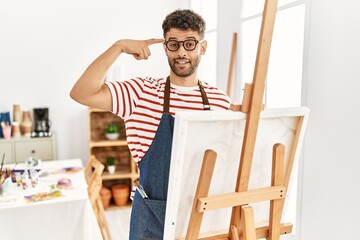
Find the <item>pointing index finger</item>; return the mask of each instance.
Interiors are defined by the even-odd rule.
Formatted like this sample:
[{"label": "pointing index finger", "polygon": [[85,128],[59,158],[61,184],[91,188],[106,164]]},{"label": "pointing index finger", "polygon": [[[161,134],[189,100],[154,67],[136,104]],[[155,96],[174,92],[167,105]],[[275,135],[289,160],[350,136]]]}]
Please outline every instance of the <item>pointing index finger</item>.
[{"label": "pointing index finger", "polygon": [[149,39],[145,40],[145,41],[148,46],[153,44],[160,43],[164,42],[164,39],[158,38],[151,38],[153,39]]}]

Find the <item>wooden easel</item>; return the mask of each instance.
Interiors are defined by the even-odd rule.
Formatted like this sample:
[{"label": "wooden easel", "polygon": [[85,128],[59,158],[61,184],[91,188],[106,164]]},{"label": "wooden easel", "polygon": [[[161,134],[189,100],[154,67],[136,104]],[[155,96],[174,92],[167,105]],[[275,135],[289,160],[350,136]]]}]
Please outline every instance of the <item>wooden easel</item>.
[{"label": "wooden easel", "polygon": [[231,96],[232,88],[232,83],[234,72],[234,68],[236,55],[237,45],[237,32],[233,33],[232,44],[231,53],[229,69],[228,78],[227,88],[227,92],[226,92],[229,97]]},{"label": "wooden easel", "polygon": [[[290,233],[292,229],[292,224],[281,224],[281,217],[287,189],[293,164],[296,147],[300,134],[303,118],[299,116],[298,123],[298,127],[295,133],[293,144],[290,147],[290,154],[287,167],[284,172],[284,165],[285,147],[281,144],[275,144],[273,148],[272,167],[272,181],[271,186],[263,188],[249,190],[248,188],[256,138],[262,106],[264,91],[265,81],[268,65],[272,35],[277,7],[277,0],[266,0],[265,3],[253,80],[254,83],[245,85],[245,92],[242,105],[236,105],[232,106],[232,110],[237,111],[242,111],[247,113],[246,123],[235,192],[210,196],[208,196],[211,181],[216,159],[216,152],[209,150],[205,152],[202,166],[195,195],[186,237],[188,240],[198,239],[203,216],[205,211],[229,207],[232,207],[232,214],[228,233],[204,238],[208,240],[212,239],[249,240],[264,238],[271,240],[278,240],[281,234]],[[248,204],[261,201],[270,201],[269,225],[264,227],[256,228],[255,225],[253,208]]]}]

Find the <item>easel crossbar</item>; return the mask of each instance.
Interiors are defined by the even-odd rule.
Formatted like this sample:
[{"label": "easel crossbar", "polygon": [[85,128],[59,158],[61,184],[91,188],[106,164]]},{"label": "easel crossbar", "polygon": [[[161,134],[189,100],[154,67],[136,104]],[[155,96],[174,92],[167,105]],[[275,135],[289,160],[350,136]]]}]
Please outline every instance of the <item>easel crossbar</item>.
[{"label": "easel crossbar", "polygon": [[267,187],[263,188],[253,189],[243,192],[237,192],[229,193],[214,195],[206,197],[199,198],[197,204],[197,212],[204,212],[210,210],[214,210],[223,208],[243,205],[256,202],[266,201],[270,200],[281,199],[285,197],[285,187],[281,186],[273,186],[271,187]]},{"label": "easel crossbar", "polygon": [[[261,239],[270,237],[269,236],[269,226],[264,226],[260,227],[257,227],[256,230],[256,239]],[[287,234],[292,232],[293,225],[290,223],[280,224],[280,234],[282,235]],[[225,234],[221,234],[209,237],[198,238],[200,239],[198,240],[229,240],[228,235],[226,232]]]}]

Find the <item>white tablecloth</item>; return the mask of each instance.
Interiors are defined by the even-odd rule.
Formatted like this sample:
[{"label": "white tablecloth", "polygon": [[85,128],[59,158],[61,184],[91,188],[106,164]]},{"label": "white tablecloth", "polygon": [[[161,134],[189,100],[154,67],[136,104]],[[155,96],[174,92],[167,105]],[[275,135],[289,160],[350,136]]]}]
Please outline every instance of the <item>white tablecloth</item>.
[{"label": "white tablecloth", "polygon": [[[43,161],[38,168],[49,173],[48,176],[39,178],[39,183],[35,188],[29,187],[25,190],[12,183],[8,184],[7,188],[0,200],[0,240],[6,240],[34,239],[39,240],[97,240],[102,239],[100,231],[87,194],[87,185],[82,170],[77,172],[72,172],[58,171],[68,167],[82,167],[82,163],[80,159],[72,159],[68,160]],[[22,196],[44,191],[49,191],[50,185],[56,184],[58,179],[63,177],[70,178],[72,185],[71,189],[61,189],[63,196],[54,199],[36,202],[27,203]],[[24,169],[25,165],[17,165],[15,169]],[[5,198],[12,201],[5,202]]]}]

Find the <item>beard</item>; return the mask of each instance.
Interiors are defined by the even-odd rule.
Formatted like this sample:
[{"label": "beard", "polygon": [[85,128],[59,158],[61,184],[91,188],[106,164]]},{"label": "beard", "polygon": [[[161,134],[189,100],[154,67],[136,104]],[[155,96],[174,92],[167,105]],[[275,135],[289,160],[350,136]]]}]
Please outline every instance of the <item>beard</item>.
[{"label": "beard", "polygon": [[[168,58],[168,62],[170,67],[177,77],[187,77],[192,75],[197,69],[200,62],[200,56],[197,56],[193,59],[189,59],[180,57],[176,58]],[[176,61],[178,61],[179,60],[188,60],[190,65],[189,67],[185,68],[180,68],[176,66]]]}]

